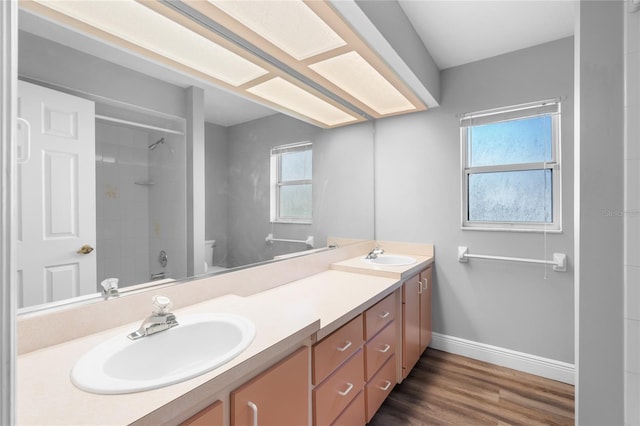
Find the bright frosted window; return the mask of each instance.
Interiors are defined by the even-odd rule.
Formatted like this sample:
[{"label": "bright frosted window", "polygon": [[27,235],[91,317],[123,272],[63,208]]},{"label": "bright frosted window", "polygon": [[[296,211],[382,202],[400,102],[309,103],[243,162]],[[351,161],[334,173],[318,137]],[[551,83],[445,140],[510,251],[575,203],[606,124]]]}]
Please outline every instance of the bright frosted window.
[{"label": "bright frosted window", "polygon": [[312,218],[312,146],[310,142],[305,142],[275,147],[271,149],[271,220],[277,222],[310,223]]},{"label": "bright frosted window", "polygon": [[552,161],[552,117],[547,115],[524,119],[507,121],[477,126],[467,127],[469,144],[469,165],[473,167],[537,162]]},{"label": "bright frosted window", "polygon": [[552,211],[551,170],[528,170],[506,172],[478,173],[469,175],[469,220],[481,222],[529,222],[552,223]]},{"label": "bright frosted window", "polygon": [[311,203],[312,189],[311,184],[283,186],[280,189],[280,203],[279,208],[280,214],[280,218],[311,218]]},{"label": "bright frosted window", "polygon": [[310,149],[302,151],[282,153],[280,158],[281,164],[280,173],[281,171],[281,181],[289,181],[302,180],[306,179],[310,180],[312,176],[312,153]]},{"label": "bright frosted window", "polygon": [[559,147],[559,104],[555,102],[545,102],[465,115],[461,121],[463,184],[463,228],[526,230],[560,230],[559,190],[560,186]]}]

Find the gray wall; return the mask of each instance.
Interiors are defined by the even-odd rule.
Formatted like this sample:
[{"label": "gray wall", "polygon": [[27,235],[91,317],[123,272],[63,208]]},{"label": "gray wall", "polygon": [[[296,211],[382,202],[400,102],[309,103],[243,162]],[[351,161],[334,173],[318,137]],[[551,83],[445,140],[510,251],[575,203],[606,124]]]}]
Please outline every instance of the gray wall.
[{"label": "gray wall", "polygon": [[575,189],[578,194],[576,218],[578,264],[576,273],[577,345],[577,423],[583,425],[624,424],[624,310],[623,269],[624,250],[623,215],[605,213],[624,211],[624,170],[623,119],[624,113],[623,22],[625,3],[608,1],[581,1],[580,6],[580,21],[576,34],[577,67],[576,72],[576,91],[579,95],[577,133],[577,184]]},{"label": "gray wall", "polygon": [[187,97],[186,144],[186,173],[187,189],[186,193],[187,219],[186,247],[187,255],[187,276],[192,276],[204,273],[204,265],[205,213],[205,132],[204,109],[204,90],[193,86],[186,89]]},{"label": "gray wall", "polygon": [[19,37],[20,46],[18,68],[20,78],[28,78],[72,88],[79,91],[132,105],[181,117],[187,117],[185,90],[179,87],[101,59],[20,30]]},{"label": "gray wall", "polygon": [[[265,244],[265,237],[273,232],[276,238],[305,239],[310,232],[310,225],[277,225],[272,227],[269,220],[270,182],[270,150],[272,146],[314,139],[321,130],[306,123],[279,114],[235,126],[229,127],[228,168],[228,240],[227,247],[228,253],[227,266],[232,267],[271,259],[275,256],[291,251],[288,244],[279,243],[271,245]],[[305,247],[298,245],[292,249],[300,250]]]},{"label": "gray wall", "polygon": [[[425,112],[379,120],[376,132],[376,231],[378,239],[434,243],[436,250],[433,324],[435,332],[570,363],[574,363],[573,211],[573,37],[442,71],[441,106]],[[562,96],[562,189],[563,233],[547,235],[547,254],[543,234],[461,230],[461,187],[459,115],[468,112],[546,99]],[[476,260],[464,264],[457,261],[457,246],[468,246],[470,251],[483,254],[538,258],[550,258],[554,251],[568,254],[568,273],[559,273],[540,265]]]},{"label": "gray wall", "polygon": [[372,239],[374,235],[374,187],[373,182],[374,170],[373,141],[375,125],[372,121],[323,131],[314,142],[313,153],[313,174],[314,184],[313,205],[313,234],[318,241],[318,246],[326,245],[327,236],[360,239]]},{"label": "gray wall", "polygon": [[[280,114],[268,117],[228,128],[228,253],[227,266],[231,267],[271,259],[275,256],[303,249],[304,245],[284,243],[265,244],[266,234],[273,233],[276,238],[305,240],[310,234],[314,236],[317,247],[326,246],[327,235],[343,237],[373,239],[373,176],[372,123],[366,123],[329,130],[323,130]],[[313,141],[313,224],[271,224],[269,219],[270,179],[269,159],[270,147],[307,140]]]},{"label": "gray wall", "polygon": [[209,123],[205,123],[205,240],[216,240],[216,246],[214,252],[214,266],[227,266],[227,200],[228,184],[227,179],[228,143],[227,128]]}]

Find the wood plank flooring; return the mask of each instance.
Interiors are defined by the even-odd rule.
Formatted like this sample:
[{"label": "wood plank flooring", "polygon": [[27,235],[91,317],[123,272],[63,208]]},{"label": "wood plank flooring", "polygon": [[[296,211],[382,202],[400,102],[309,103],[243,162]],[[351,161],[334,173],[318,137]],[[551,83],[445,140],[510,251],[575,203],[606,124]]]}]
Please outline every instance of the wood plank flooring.
[{"label": "wood plank flooring", "polygon": [[375,426],[463,425],[574,425],[574,386],[486,363],[428,348],[408,377],[401,384],[397,385],[368,425]]}]

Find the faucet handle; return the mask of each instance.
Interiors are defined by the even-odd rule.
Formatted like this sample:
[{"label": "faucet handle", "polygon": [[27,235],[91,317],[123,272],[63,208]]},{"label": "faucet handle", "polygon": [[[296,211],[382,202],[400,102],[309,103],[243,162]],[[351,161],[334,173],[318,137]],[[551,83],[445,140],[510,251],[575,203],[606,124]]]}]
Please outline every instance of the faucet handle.
[{"label": "faucet handle", "polygon": [[101,282],[101,285],[103,289],[103,295],[107,298],[111,296],[115,296],[119,295],[118,290],[118,282],[119,282],[118,278],[107,278]]},{"label": "faucet handle", "polygon": [[151,312],[155,315],[164,315],[168,314],[173,304],[169,298],[164,296],[159,295],[155,295],[152,299],[153,311]]}]

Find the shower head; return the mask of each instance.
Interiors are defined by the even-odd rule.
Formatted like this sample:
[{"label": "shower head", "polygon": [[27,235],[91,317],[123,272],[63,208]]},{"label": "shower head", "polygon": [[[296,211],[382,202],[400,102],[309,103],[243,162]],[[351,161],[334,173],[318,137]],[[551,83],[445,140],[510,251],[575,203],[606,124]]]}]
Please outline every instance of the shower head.
[{"label": "shower head", "polygon": [[[148,146],[149,150],[153,151],[158,145],[162,144],[166,144],[165,138],[163,136],[162,138]],[[166,145],[170,152],[173,153],[175,152],[173,148],[169,145],[168,144]]]},{"label": "shower head", "polygon": [[149,149],[153,151],[159,144],[164,144],[166,139],[162,138],[148,146]]}]

